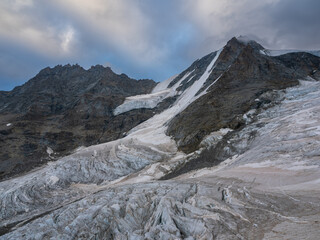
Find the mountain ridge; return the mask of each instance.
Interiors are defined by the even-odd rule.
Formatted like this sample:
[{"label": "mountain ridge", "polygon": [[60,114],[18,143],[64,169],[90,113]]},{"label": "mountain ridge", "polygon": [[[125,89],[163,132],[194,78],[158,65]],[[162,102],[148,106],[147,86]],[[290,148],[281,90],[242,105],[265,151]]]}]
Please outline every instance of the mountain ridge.
[{"label": "mountain ridge", "polygon": [[[128,130],[151,116],[153,112],[141,110],[114,118],[112,112],[114,108],[122,103],[127,96],[151,92],[156,83],[151,80],[134,80],[123,74],[117,75],[109,68],[98,65],[86,70],[78,65],[59,65],[53,68],[46,68],[42,70],[33,78],[23,85],[15,88],[10,92],[2,94],[0,105],[1,124],[0,131],[0,153],[1,177],[11,176],[53,160],[70,153],[80,146],[87,146],[101,142],[110,141],[122,136]],[[47,152],[53,151],[53,155]],[[12,125],[7,126],[8,122]]]}]

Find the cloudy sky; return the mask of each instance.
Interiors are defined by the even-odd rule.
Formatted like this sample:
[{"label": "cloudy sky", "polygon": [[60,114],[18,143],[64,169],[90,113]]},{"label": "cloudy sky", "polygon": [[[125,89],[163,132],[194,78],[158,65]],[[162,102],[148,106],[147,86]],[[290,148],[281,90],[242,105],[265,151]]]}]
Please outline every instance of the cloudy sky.
[{"label": "cloudy sky", "polygon": [[58,64],[77,63],[86,68],[98,64],[111,66],[114,71],[119,73],[123,72],[134,78],[149,78],[160,81],[180,72],[196,59],[223,46],[233,36],[246,35],[251,36],[268,48],[275,49],[320,49],[320,0],[177,0],[40,0],[0,0],[0,90],[10,90],[15,86],[20,85],[31,78],[43,68],[48,66],[52,67]]}]

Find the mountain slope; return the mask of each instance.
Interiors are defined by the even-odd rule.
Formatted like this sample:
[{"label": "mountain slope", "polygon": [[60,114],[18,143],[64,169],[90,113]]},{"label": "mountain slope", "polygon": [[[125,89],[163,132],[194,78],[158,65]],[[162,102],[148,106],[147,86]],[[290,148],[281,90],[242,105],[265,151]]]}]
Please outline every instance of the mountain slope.
[{"label": "mountain slope", "polygon": [[10,92],[6,92],[1,95],[0,108],[0,178],[14,175],[29,170],[50,160],[56,159],[69,153],[78,147],[90,145],[117,139],[130,129],[153,115],[151,111],[140,110],[119,116],[114,117],[112,113],[114,109],[124,101],[125,97],[150,92],[157,83],[150,80],[133,80],[123,74],[118,76],[110,69],[98,65],[86,70],[76,64],[43,69],[39,74],[22,86],[16,88]]},{"label": "mountain slope", "polygon": [[[204,87],[208,87],[216,80],[215,84],[208,89],[208,93],[189,106],[185,111],[175,117],[170,123],[168,130],[168,134],[173,136],[182,150],[188,152],[196,150],[203,137],[221,128],[228,128],[235,129],[241,127],[244,123],[242,115],[252,109],[257,109],[263,105],[263,101],[272,101],[272,99],[259,99],[265,92],[275,90],[283,89],[298,84],[298,79],[304,79],[311,73],[319,68],[320,64],[319,58],[312,55],[305,56],[310,61],[306,63],[296,56],[283,57],[271,58],[260,53],[260,49],[250,44],[243,44],[233,37],[224,48],[218,61],[215,68],[210,75]],[[299,69],[297,72],[295,68]]]},{"label": "mountain slope", "polygon": [[[306,236],[312,239],[320,235],[318,226],[320,190],[318,185],[320,172],[319,163],[319,102],[320,84],[307,73],[319,70],[319,59],[306,55],[309,60],[303,62],[293,59],[266,56],[260,52],[262,47],[255,42],[245,43],[233,38],[224,48],[196,61],[193,65],[181,74],[157,86],[151,93],[128,98],[112,112],[117,116],[148,108],[152,112],[162,104],[167,103],[159,113],[133,128],[123,138],[82,149],[32,172],[0,183],[0,217],[0,230],[3,239],[37,238],[136,239],[268,239],[278,238],[300,239]],[[219,112],[219,104],[227,108],[221,110],[218,119],[212,112]],[[159,178],[173,178],[160,182]],[[237,106],[227,105],[227,100]],[[193,140],[195,132],[200,134]],[[202,122],[203,118],[212,123]],[[200,124],[190,125],[195,121]],[[309,66],[310,61],[315,63]]]}]

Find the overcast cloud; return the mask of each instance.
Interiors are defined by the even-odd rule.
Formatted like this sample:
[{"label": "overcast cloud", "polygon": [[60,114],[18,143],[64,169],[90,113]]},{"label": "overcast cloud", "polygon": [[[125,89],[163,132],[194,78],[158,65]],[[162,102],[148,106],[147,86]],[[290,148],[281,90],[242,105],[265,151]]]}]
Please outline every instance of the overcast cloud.
[{"label": "overcast cloud", "polygon": [[181,0],[89,0],[0,0],[0,90],[11,90],[15,85],[20,85],[32,77],[43,68],[47,66],[53,67],[58,64],[77,63],[86,68],[97,64],[110,65],[115,72],[123,72],[134,78],[149,78],[160,81],[180,72],[196,59],[223,46],[232,36],[245,35],[252,36],[267,48],[276,49],[320,49],[320,0],[312,0]]}]

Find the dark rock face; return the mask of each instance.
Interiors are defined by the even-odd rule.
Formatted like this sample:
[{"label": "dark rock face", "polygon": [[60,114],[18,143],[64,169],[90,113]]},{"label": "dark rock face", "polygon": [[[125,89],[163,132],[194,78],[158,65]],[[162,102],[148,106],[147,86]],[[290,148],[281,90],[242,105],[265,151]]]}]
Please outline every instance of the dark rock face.
[{"label": "dark rock face", "polygon": [[270,57],[260,53],[262,47],[258,44],[253,42],[246,44],[239,42],[236,38],[232,38],[221,52],[213,70],[207,80],[202,89],[209,87],[212,82],[219,78],[217,82],[208,89],[208,93],[204,95],[188,106],[184,111],[179,114],[170,122],[167,133],[174,137],[181,151],[189,153],[197,149],[199,144],[203,138],[211,132],[223,128],[237,129],[244,125],[244,121],[242,115],[251,109],[259,109],[262,105],[262,94],[269,91],[284,89],[298,84],[298,80],[306,77],[310,75],[317,77],[316,73],[320,68],[320,58],[306,53],[294,53],[276,57]]},{"label": "dark rock face", "polygon": [[320,74],[319,70],[320,68],[319,61],[319,57],[313,55],[309,53],[299,52],[295,53],[289,53],[287,54],[274,57],[274,59],[278,60],[288,68],[292,69],[297,77],[304,78],[305,76],[309,76],[315,79],[320,79]]},{"label": "dark rock face", "polygon": [[[124,133],[153,115],[154,111],[142,109],[119,115],[114,117],[112,111],[124,101],[125,97],[133,95],[148,93],[153,89],[156,84],[153,80],[134,80],[124,74],[118,75],[113,73],[111,69],[98,65],[86,70],[76,64],[43,69],[38,75],[23,85],[15,88],[10,92],[0,92],[0,179],[6,177],[29,170],[50,160],[66,155],[79,146],[86,146],[113,140],[122,137]],[[52,149],[53,153],[47,153],[48,147]]]},{"label": "dark rock face", "polygon": [[[137,81],[130,78],[124,74],[118,75],[112,72],[110,68],[105,68],[99,65],[92,67],[87,71],[78,65],[69,65],[63,66],[59,65],[54,68],[46,68],[40,71],[38,75],[23,85],[18,87],[7,93],[3,96],[3,100],[0,104],[0,113],[20,113],[32,115],[33,112],[40,113],[43,115],[58,114],[70,109],[81,108],[86,104],[87,108],[81,110],[94,109],[99,110],[100,115],[110,114],[110,108],[120,104],[126,96],[141,94],[148,92],[156,85],[152,80],[141,80]],[[107,97],[110,102],[102,107],[99,103],[102,97]],[[87,105],[89,101],[91,105]]]},{"label": "dark rock face", "polygon": [[213,52],[205,56],[204,57],[193,62],[191,66],[181,73],[170,83],[168,87],[171,87],[184,77],[188,72],[190,73],[188,77],[183,80],[180,85],[177,89],[177,91],[183,91],[187,89],[189,87],[197,80],[202,76],[206,69],[209,64],[213,59],[216,56],[217,52]]}]

